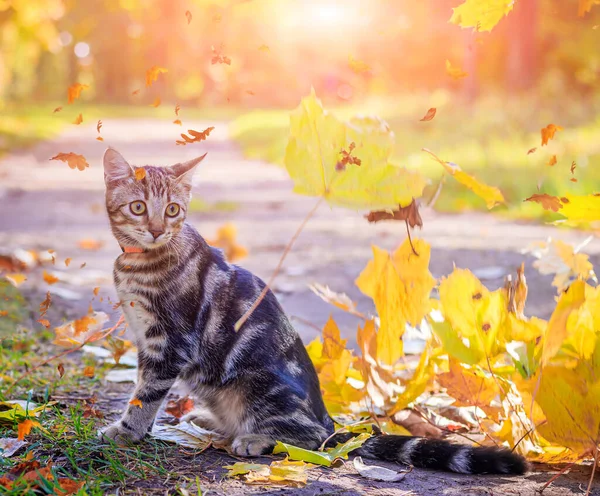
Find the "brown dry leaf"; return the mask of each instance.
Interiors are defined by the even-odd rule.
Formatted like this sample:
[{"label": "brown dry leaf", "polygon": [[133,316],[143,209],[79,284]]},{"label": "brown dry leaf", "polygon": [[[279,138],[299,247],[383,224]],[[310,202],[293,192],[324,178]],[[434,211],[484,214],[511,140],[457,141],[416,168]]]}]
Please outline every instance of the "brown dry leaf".
[{"label": "brown dry leaf", "polygon": [[217,235],[215,239],[207,241],[209,245],[222,249],[227,260],[231,262],[241,259],[247,256],[248,250],[244,247],[238,244],[236,240],[237,230],[234,223],[226,223],[226,224],[217,229]]},{"label": "brown dry leaf", "polygon": [[95,368],[92,366],[86,366],[83,371],[83,375],[86,377],[93,378],[95,374]]},{"label": "brown dry leaf", "polygon": [[55,283],[59,282],[59,278],[51,274],[44,270],[43,273],[43,280],[47,283],[51,285],[55,284]]},{"label": "brown dry leaf", "polygon": [[32,428],[35,427],[39,428],[42,425],[37,421],[27,418],[22,422],[18,424],[18,440],[23,441],[25,437],[30,434]]},{"label": "brown dry leaf", "polygon": [[63,363],[59,363],[57,366],[57,370],[59,374],[60,379],[61,378],[64,376],[65,370],[64,365]]},{"label": "brown dry leaf", "polygon": [[135,174],[134,172],[135,178],[138,182],[139,181],[143,180],[146,176],[146,169],[142,167],[139,167],[135,169]]},{"label": "brown dry leaf", "polygon": [[[100,241],[89,238],[86,238],[79,241],[78,242],[78,247],[84,250],[96,251],[100,249],[103,245],[104,243]],[[82,269],[85,264],[85,263],[81,266]]]},{"label": "brown dry leaf", "polygon": [[188,129],[189,136],[181,132],[181,136],[183,139],[183,141],[177,139],[175,144],[184,146],[189,143],[200,142],[207,139],[210,134],[214,129],[214,127],[209,127],[204,130],[200,132],[190,129]]},{"label": "brown dry leaf", "polygon": [[558,212],[562,207],[561,199],[555,196],[549,195],[544,193],[542,194],[534,194],[530,197],[524,200],[538,203],[546,210],[550,210],[554,212]]},{"label": "brown dry leaf", "polygon": [[341,149],[340,152],[341,157],[338,161],[335,166],[335,170],[339,172],[346,170],[346,165],[355,165],[360,166],[362,162],[360,158],[352,155],[353,152],[356,147],[355,143],[351,142],[348,147],[348,150]]},{"label": "brown dry leaf", "polygon": [[57,107],[53,110],[53,113],[56,113],[61,111],[63,107],[61,106]]},{"label": "brown dry leaf", "polygon": [[82,481],[76,481],[65,477],[61,477],[56,481],[60,487],[55,489],[56,494],[59,496],[68,496],[73,495],[79,492],[86,482]]},{"label": "brown dry leaf", "polygon": [[536,147],[529,149],[527,153],[527,155],[529,155],[533,153],[537,150],[537,147]]},{"label": "brown dry leaf", "polygon": [[418,205],[414,199],[408,206],[404,207],[399,206],[398,209],[390,212],[386,211],[373,211],[364,217],[371,223],[375,223],[384,220],[389,220],[406,221],[411,228],[417,226],[420,228],[424,226],[418,210]]},{"label": "brown dry leaf", "polygon": [[27,280],[27,278],[24,274],[18,273],[13,273],[11,274],[5,274],[5,276],[4,276],[13,286],[18,287],[25,281]]},{"label": "brown dry leaf", "polygon": [[47,329],[50,328],[50,321],[47,319],[45,319],[42,318],[37,320],[38,324],[39,323]]},{"label": "brown dry leaf", "polygon": [[556,155],[552,155],[552,156],[549,160],[547,164],[549,166],[554,166],[557,162],[557,157]]},{"label": "brown dry leaf", "polygon": [[185,13],[185,15],[187,19],[188,25],[191,23],[192,19],[192,15],[190,11],[188,9]]},{"label": "brown dry leaf", "polygon": [[130,405],[139,407],[140,409],[144,406],[143,405],[140,399],[135,398],[129,401],[129,403]]},{"label": "brown dry leaf", "polygon": [[435,117],[436,113],[436,108],[430,108],[422,119],[419,120],[422,121],[430,121]]},{"label": "brown dry leaf", "polygon": [[75,119],[72,124],[79,125],[83,122],[83,118],[81,112]]},{"label": "brown dry leaf", "polygon": [[455,80],[457,80],[468,76],[468,73],[462,70],[461,68],[453,66],[449,60],[446,60],[446,73]]},{"label": "brown dry leaf", "polygon": [[161,101],[160,97],[156,97],[154,101],[150,106],[157,108],[156,107],[160,106],[161,102]]},{"label": "brown dry leaf", "polygon": [[100,131],[103,125],[102,121],[100,120],[98,120],[97,125],[97,132],[99,133],[102,131]]},{"label": "brown dry leaf", "polygon": [[73,101],[79,98],[82,91],[89,88],[89,85],[87,85],[79,83],[75,83],[68,88],[68,102],[69,104],[73,103]]},{"label": "brown dry leaf", "polygon": [[53,344],[64,347],[71,347],[75,345],[80,345],[95,341],[103,335],[103,324],[108,321],[108,316],[103,312],[95,312],[94,314],[85,316],[77,320],[68,322],[62,326],[55,328],[55,337]]},{"label": "brown dry leaf", "polygon": [[575,175],[574,174],[575,170],[577,166],[575,161],[572,161],[572,163],[570,169],[571,174]]},{"label": "brown dry leaf", "polygon": [[556,132],[564,129],[562,127],[554,124],[550,124],[541,129],[541,146],[547,145],[548,141],[554,138]]},{"label": "brown dry leaf", "polygon": [[72,260],[72,258],[66,258],[64,262],[67,267],[69,266]]},{"label": "brown dry leaf", "polygon": [[59,160],[67,163],[68,166],[72,169],[77,169],[81,171],[85,170],[89,165],[83,155],[76,154],[72,152],[67,153],[59,153],[49,160]]},{"label": "brown dry leaf", "polygon": [[175,109],[175,113],[177,117],[179,114],[179,112],[181,108],[179,104],[176,104]]},{"label": "brown dry leaf", "polygon": [[49,291],[47,291],[45,298],[39,306],[40,318],[45,316],[51,304],[52,299]]},{"label": "brown dry leaf", "polygon": [[192,399],[186,396],[176,400],[172,400],[168,401],[165,412],[173,416],[178,419],[184,415],[190,412],[194,407],[194,403]]},{"label": "brown dry leaf", "polygon": [[153,82],[157,81],[159,74],[163,74],[168,72],[169,71],[165,68],[158,66],[154,66],[152,67],[146,71],[146,87],[147,87],[151,86]]}]

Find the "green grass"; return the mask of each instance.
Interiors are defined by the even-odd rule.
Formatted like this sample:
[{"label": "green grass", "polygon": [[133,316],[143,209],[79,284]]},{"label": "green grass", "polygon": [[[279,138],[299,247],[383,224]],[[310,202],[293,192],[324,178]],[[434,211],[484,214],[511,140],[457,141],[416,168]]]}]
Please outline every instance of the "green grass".
[{"label": "green grass", "polygon": [[[396,146],[391,158],[393,163],[422,171],[433,183],[426,196],[432,193],[443,174],[441,166],[420,150],[425,147],[430,149],[443,159],[457,164],[483,182],[501,188],[508,205],[496,207],[494,211],[502,215],[525,218],[555,219],[538,205],[522,200],[539,191],[555,195],[592,193],[600,189],[600,102],[600,97],[590,97],[578,104],[555,101],[542,101],[533,95],[513,98],[486,95],[470,105],[444,91],[438,91],[431,95],[414,95],[395,98],[371,99],[360,104],[330,109],[336,116],[345,120],[355,114],[377,115],[386,120],[395,134]],[[230,126],[230,135],[240,146],[245,156],[282,165],[289,128],[289,110],[266,110],[251,112],[236,119]],[[485,202],[448,177],[435,206],[440,211],[486,210]],[[541,147],[540,129],[550,123],[555,123],[564,127],[547,146]],[[429,107],[437,107],[437,116],[430,122],[419,122]],[[550,156],[556,154],[559,162],[553,167],[546,166]],[[574,176],[578,182],[571,182],[570,166],[574,160],[577,165]],[[535,146],[536,151],[528,156],[527,151]]]}]

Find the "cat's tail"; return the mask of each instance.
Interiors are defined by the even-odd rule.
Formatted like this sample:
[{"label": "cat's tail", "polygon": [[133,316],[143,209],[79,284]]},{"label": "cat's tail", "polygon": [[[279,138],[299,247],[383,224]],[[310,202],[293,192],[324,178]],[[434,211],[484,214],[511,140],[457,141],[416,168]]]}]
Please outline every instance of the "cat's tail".
[{"label": "cat's tail", "polygon": [[432,469],[467,474],[501,474],[520,475],[526,473],[528,466],[526,460],[520,455],[506,448],[492,447],[475,447],[457,444],[444,440],[420,437],[393,435],[377,435],[368,439],[359,449],[352,453],[367,458],[391,462],[398,462],[420,468]]}]

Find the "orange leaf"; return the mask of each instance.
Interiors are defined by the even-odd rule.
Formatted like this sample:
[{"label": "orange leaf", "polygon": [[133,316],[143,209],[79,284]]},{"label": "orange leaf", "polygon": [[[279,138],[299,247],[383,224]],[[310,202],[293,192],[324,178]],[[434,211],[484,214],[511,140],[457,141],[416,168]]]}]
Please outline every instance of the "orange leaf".
[{"label": "orange leaf", "polygon": [[83,371],[83,375],[86,377],[93,378],[95,374],[95,368],[92,366],[86,366]]},{"label": "orange leaf", "polygon": [[38,319],[37,322],[41,324],[43,326],[48,329],[50,326],[51,325],[48,319]]},{"label": "orange leaf", "polygon": [[103,246],[103,242],[88,238],[79,241],[78,244],[79,248],[86,250],[94,251],[98,250]]},{"label": "orange leaf", "polygon": [[541,142],[542,146],[547,145],[548,141],[551,139],[553,139],[556,132],[564,129],[560,126],[558,126],[553,124],[549,124],[544,128],[541,129]]},{"label": "orange leaf", "polygon": [[157,66],[152,67],[146,71],[146,85],[147,87],[151,86],[153,82],[157,81],[159,74],[163,74],[168,72],[169,71],[165,68]]},{"label": "orange leaf", "polygon": [[81,113],[80,113],[73,122],[73,124],[78,125],[82,123],[83,122],[83,118]]},{"label": "orange leaf", "polygon": [[179,104],[176,104],[175,109],[175,113],[177,117],[179,114],[180,108],[181,108]]},{"label": "orange leaf", "polygon": [[97,125],[97,131],[99,134],[102,127],[102,125],[103,125],[101,120],[98,120]]},{"label": "orange leaf", "polygon": [[104,139],[100,136],[95,139],[99,141],[104,141]]},{"label": "orange leaf", "polygon": [[188,9],[185,13],[187,19],[188,25],[191,23],[192,19],[192,15],[190,11]]},{"label": "orange leaf", "polygon": [[556,212],[562,208],[561,199],[555,196],[549,195],[545,193],[543,194],[534,194],[530,197],[523,201],[530,201],[539,203],[546,210],[550,210]]},{"label": "orange leaf", "polygon": [[150,106],[157,108],[156,107],[160,106],[161,102],[161,101],[160,97],[156,97],[154,101]]},{"label": "orange leaf", "polygon": [[65,370],[64,365],[63,363],[59,363],[57,367],[57,370],[59,374],[60,379],[61,378],[64,376]]},{"label": "orange leaf", "polygon": [[527,155],[534,153],[537,149],[536,147],[529,149],[527,153]]},{"label": "orange leaf", "polygon": [[435,117],[436,113],[436,108],[431,108],[427,111],[426,115],[419,121],[430,121]]},{"label": "orange leaf", "polygon": [[18,273],[14,273],[12,274],[5,274],[5,276],[4,277],[16,287],[19,287],[23,282],[27,280],[27,278],[25,275]]},{"label": "orange leaf", "polygon": [[66,258],[64,262],[67,267],[71,264],[69,263],[73,260],[70,258]]},{"label": "orange leaf", "polygon": [[556,155],[552,155],[552,156],[549,160],[547,164],[549,166],[554,166],[557,162],[557,157]]},{"label": "orange leaf", "polygon": [[24,421],[18,424],[18,440],[23,441],[25,436],[29,435],[33,427],[41,427],[40,423],[34,420],[29,419],[25,419]]},{"label": "orange leaf", "polygon": [[463,71],[461,68],[453,66],[449,60],[446,60],[446,73],[451,77],[456,80],[463,78],[468,76],[468,73]]},{"label": "orange leaf", "polygon": [[0,316],[2,316],[3,317],[8,315],[8,311],[7,310],[4,310],[0,311]]},{"label": "orange leaf", "polygon": [[45,298],[39,306],[40,316],[41,317],[45,316],[51,304],[52,299],[49,291],[47,291]]},{"label": "orange leaf", "polygon": [[134,90],[131,94],[134,96],[139,94],[140,90],[141,89],[138,89]]},{"label": "orange leaf", "polygon": [[43,273],[43,278],[45,282],[51,285],[52,285],[59,281],[59,278],[51,274],[44,270]]},{"label": "orange leaf", "polygon": [[141,400],[135,398],[131,400],[130,399],[129,404],[133,406],[137,406],[140,408],[144,407],[143,406]]},{"label": "orange leaf", "polygon": [[146,170],[142,167],[140,167],[135,169],[135,176],[136,180],[140,181],[144,179],[146,176]]},{"label": "orange leaf", "polygon": [[188,142],[189,143],[199,142],[207,139],[210,134],[214,129],[214,127],[208,127],[203,131],[199,132],[188,128],[188,132],[191,136],[181,133],[181,137],[182,137],[184,141],[177,140],[176,144],[185,146]]},{"label": "orange leaf", "polygon": [[194,403],[192,399],[187,396],[176,400],[170,400],[165,408],[165,412],[179,419],[184,415],[190,412],[194,407]]},{"label": "orange leaf", "polygon": [[179,119],[177,119],[173,121],[173,124],[176,124],[181,126],[182,124],[181,120]]},{"label": "orange leaf", "polygon": [[73,101],[79,98],[82,90],[90,88],[89,87],[89,85],[87,85],[79,83],[75,83],[68,88],[68,102],[69,104],[73,103]]},{"label": "orange leaf", "polygon": [[68,478],[60,477],[57,482],[61,489],[55,488],[55,491],[58,496],[68,496],[73,495],[79,492],[85,483],[86,482],[78,482],[74,480]]},{"label": "orange leaf", "polygon": [[59,160],[67,163],[71,169],[77,169],[81,171],[85,170],[89,165],[83,155],[79,155],[72,152],[67,153],[59,153],[55,156],[49,160]]},{"label": "orange leaf", "polygon": [[63,107],[61,106],[57,107],[56,107],[53,112],[54,113],[60,112],[61,111]]},{"label": "orange leaf", "polygon": [[97,296],[99,292],[100,288],[101,287],[95,287],[93,290],[94,297],[95,296]]}]

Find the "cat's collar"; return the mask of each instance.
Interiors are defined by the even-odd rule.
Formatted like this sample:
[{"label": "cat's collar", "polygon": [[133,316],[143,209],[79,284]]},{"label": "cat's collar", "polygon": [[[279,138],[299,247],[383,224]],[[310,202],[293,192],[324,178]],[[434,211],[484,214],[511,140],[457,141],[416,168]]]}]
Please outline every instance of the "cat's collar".
[{"label": "cat's collar", "polygon": [[141,249],[143,248],[128,246],[124,246],[120,245],[121,248],[124,253],[144,253],[145,250]]}]

